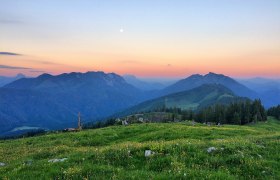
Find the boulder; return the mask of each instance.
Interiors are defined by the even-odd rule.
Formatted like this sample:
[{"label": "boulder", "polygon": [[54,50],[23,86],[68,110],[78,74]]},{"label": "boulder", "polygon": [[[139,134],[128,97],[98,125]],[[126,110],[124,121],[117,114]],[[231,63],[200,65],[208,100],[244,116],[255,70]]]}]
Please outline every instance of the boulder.
[{"label": "boulder", "polygon": [[148,157],[152,155],[152,151],[150,150],[145,150],[145,157]]}]

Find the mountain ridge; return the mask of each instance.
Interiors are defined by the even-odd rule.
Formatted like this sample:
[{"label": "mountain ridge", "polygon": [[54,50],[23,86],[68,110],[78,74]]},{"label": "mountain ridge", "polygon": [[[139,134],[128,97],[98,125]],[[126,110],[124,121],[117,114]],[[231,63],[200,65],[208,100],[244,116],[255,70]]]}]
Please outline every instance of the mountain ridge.
[{"label": "mountain ridge", "polygon": [[179,91],[189,90],[204,84],[220,84],[228,88],[233,91],[236,95],[244,97],[248,97],[252,99],[258,98],[259,97],[257,93],[243,85],[239,83],[235,80],[229,77],[222,74],[218,74],[211,72],[209,72],[209,73],[205,75],[195,74],[188,77],[179,81],[172,85],[162,90],[161,94],[164,95],[172,93],[181,92]]},{"label": "mountain ridge", "polygon": [[171,108],[175,107],[184,110],[193,110],[195,111],[206,107],[211,105],[218,104],[228,104],[237,101],[244,101],[249,99],[242,97],[236,96],[231,90],[224,86],[219,84],[204,84],[200,86],[193,89],[174,93],[170,94],[157,98],[145,101],[120,113],[119,113],[114,116],[123,116],[128,115],[133,113],[142,112],[152,111],[163,108]]},{"label": "mountain ridge", "polygon": [[11,129],[18,126],[29,126],[31,123],[34,127],[34,123],[29,122],[35,122],[39,125],[43,122],[47,122],[42,128],[56,129],[54,124],[59,124],[60,121],[65,122],[58,128],[62,128],[76,126],[75,120],[76,121],[78,112],[81,112],[84,121],[93,121],[125,109],[147,98],[145,94],[140,90],[129,84],[120,76],[114,73],[94,72],[89,72],[85,73],[66,73],[56,76],[45,74],[41,75],[36,78],[26,78],[15,81],[7,85],[0,89],[0,125],[3,125],[7,120],[11,126],[3,128],[0,126],[1,129]]}]

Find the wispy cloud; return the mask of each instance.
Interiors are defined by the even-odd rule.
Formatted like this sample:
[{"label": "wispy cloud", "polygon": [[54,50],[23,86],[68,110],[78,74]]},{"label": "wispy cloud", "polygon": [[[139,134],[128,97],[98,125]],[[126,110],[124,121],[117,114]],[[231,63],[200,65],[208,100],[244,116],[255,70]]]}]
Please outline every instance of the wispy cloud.
[{"label": "wispy cloud", "polygon": [[31,69],[33,68],[22,67],[14,66],[0,65],[0,69]]},{"label": "wispy cloud", "polygon": [[11,52],[0,52],[0,55],[13,56],[21,56],[22,54],[15,53]]},{"label": "wispy cloud", "polygon": [[22,59],[22,61],[30,62],[35,63],[49,65],[64,65],[62,64],[53,62],[41,60],[31,59]]},{"label": "wispy cloud", "polygon": [[[30,59],[23,59],[20,61],[25,61],[30,62],[42,64],[53,65],[63,65],[58,63],[42,60]],[[27,57],[36,58],[38,57],[34,57],[30,56],[17,53],[11,52],[0,52],[0,56],[23,56],[29,58]]]}]

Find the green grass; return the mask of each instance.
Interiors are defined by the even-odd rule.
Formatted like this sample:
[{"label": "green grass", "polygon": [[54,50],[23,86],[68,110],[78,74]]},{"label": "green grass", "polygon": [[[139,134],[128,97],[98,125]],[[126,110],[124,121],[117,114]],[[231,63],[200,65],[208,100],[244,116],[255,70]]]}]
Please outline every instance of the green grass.
[{"label": "green grass", "polygon": [[[6,163],[6,166],[0,167],[0,179],[105,179],[280,179],[280,122],[273,119],[269,119],[268,123],[259,123],[254,125],[242,126],[226,125],[221,127],[207,126],[199,124],[193,126],[188,122],[177,123],[139,124],[135,124],[127,126],[114,126],[101,129],[91,130],[87,130],[75,133],[53,133],[41,136],[12,140],[4,140],[0,141],[0,162]],[[47,161],[54,158],[69,158],[64,162],[50,163]],[[156,153],[149,157],[144,157],[144,152],[149,149]],[[215,147],[217,150],[210,153],[206,152],[209,147]]]}]

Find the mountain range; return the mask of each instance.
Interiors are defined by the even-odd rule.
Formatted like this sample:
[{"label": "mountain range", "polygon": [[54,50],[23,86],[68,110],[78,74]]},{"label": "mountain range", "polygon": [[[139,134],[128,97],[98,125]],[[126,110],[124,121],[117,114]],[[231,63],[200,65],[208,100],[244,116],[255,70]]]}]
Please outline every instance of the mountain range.
[{"label": "mountain range", "polygon": [[[35,78],[22,78],[14,81],[0,88],[0,135],[22,127],[33,127],[47,129],[60,129],[68,127],[76,127],[77,121],[77,115],[80,111],[82,115],[82,121],[87,122],[101,120],[111,116],[119,112],[127,112],[142,111],[146,109],[153,109],[162,106],[187,108],[198,109],[216,103],[229,103],[236,100],[244,100],[243,96],[252,99],[261,98],[267,107],[273,105],[280,104],[280,99],[274,99],[270,100],[271,97],[252,90],[243,84],[227,76],[220,74],[211,73],[204,75],[197,74],[178,81],[171,85],[166,87],[160,86],[156,89],[156,84],[151,84],[140,81],[135,77],[129,77],[130,80],[114,73],[95,72],[79,73],[66,73],[56,76],[48,74],[43,74]],[[146,87],[141,89],[141,84]],[[276,95],[280,91],[275,91]]]},{"label": "mountain range", "polygon": [[253,78],[251,79],[242,79],[237,80],[237,81],[251,89],[253,89],[259,94],[260,100],[261,98],[263,102],[266,107],[276,106],[274,105],[280,104],[280,80],[278,79],[273,79],[257,78]]},{"label": "mountain range", "polygon": [[13,128],[21,126],[28,126],[39,127],[49,129],[58,129],[72,126],[76,127],[76,121],[78,112],[82,113],[82,118],[87,121],[100,119],[117,112],[144,100],[148,99],[142,91],[129,84],[119,75],[112,73],[106,74],[102,72],[89,72],[85,73],[76,73],[62,74],[57,76],[53,76],[49,74],[45,74],[41,75],[36,78],[23,78],[13,82],[1,88],[0,89],[0,132],[13,129]]}]

